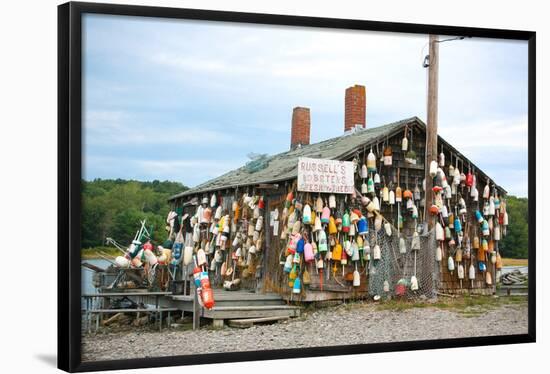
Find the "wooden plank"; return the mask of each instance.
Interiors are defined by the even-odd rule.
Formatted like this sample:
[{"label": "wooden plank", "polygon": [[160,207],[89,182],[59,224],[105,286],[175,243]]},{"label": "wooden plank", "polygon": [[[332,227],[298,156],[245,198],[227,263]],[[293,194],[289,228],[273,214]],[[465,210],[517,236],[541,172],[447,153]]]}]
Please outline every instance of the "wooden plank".
[{"label": "wooden plank", "polygon": [[81,265],[96,272],[105,272],[105,269],[99,267],[95,265],[91,264],[87,262],[83,262]]},{"label": "wooden plank", "polygon": [[[229,301],[276,301],[282,299],[280,295],[272,293],[267,294],[244,292],[246,291],[222,291],[214,290],[214,299],[216,302]],[[172,298],[173,300],[186,301],[192,301],[194,296],[192,295],[173,295]]]},{"label": "wooden plank", "polygon": [[274,322],[278,322],[283,320],[287,320],[291,317],[285,316],[277,316],[273,317],[263,317],[259,318],[241,319],[234,319],[228,320],[228,324],[230,327],[243,328],[248,328],[252,326],[257,323]]},{"label": "wooden plank", "polygon": [[[323,284],[323,291],[338,292],[343,293],[347,293],[351,292],[352,288],[351,286],[345,288],[337,284]],[[321,291],[320,283],[316,283],[318,284],[312,284],[309,286],[309,290],[312,291]]]},{"label": "wooden plank", "polygon": [[[307,292],[298,300],[301,302],[319,302],[333,300],[361,299],[368,298],[368,292],[333,292],[324,290],[324,291]],[[290,293],[285,297],[288,301],[290,298]],[[293,297],[293,300],[296,300],[296,297]]]},{"label": "wooden plank", "polygon": [[215,306],[210,310],[215,311],[230,311],[241,310],[245,311],[252,310],[289,310],[300,309],[300,308],[296,306],[280,305],[274,305],[272,306],[220,306],[222,307]]},{"label": "wooden plank", "polygon": [[501,286],[501,289],[510,289],[527,290],[528,288],[528,286],[518,285],[505,285]]},{"label": "wooden plank", "polygon": [[270,310],[263,310],[253,309],[251,310],[223,310],[219,311],[213,310],[204,310],[202,317],[206,318],[217,319],[237,319],[250,318],[273,317],[282,317],[286,316],[291,317],[300,317],[300,309],[292,309]]},{"label": "wooden plank", "polygon": [[176,308],[168,308],[148,309],[142,308],[140,309],[92,309],[87,311],[87,312],[92,313],[121,313],[142,312],[168,312],[177,311],[180,309]]},{"label": "wooden plank", "polygon": [[125,314],[118,312],[120,313],[118,313],[103,321],[103,325],[106,326],[115,321],[118,319],[122,318],[124,315]]},{"label": "wooden plank", "polygon": [[170,292],[114,292],[110,293],[108,292],[104,292],[106,293],[88,294],[84,294],[80,296],[85,297],[90,297],[88,298],[97,297],[113,297],[134,296],[165,296],[173,294]]}]

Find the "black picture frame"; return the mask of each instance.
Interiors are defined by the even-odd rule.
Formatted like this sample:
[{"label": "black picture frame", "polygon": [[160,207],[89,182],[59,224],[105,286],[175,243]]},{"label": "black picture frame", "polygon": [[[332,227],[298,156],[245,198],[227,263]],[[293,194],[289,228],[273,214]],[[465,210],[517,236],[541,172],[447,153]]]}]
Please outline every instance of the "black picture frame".
[{"label": "black picture frame", "polygon": [[[322,356],[428,349],[536,342],[536,252],[535,248],[536,238],[535,224],[536,198],[535,174],[536,166],[536,117],[536,32],[527,31],[417,24],[296,16],[142,6],[70,2],[58,6],[58,367],[64,371],[75,372],[168,366]],[[246,23],[286,26],[298,26],[424,34],[454,35],[489,38],[528,40],[528,155],[529,263],[528,334],[369,344],[281,350],[207,354],[190,356],[176,356],[109,361],[81,362],[81,323],[80,318],[81,276],[80,266],[81,186],[81,147],[82,119],[81,53],[82,39],[81,20],[84,13]]]}]

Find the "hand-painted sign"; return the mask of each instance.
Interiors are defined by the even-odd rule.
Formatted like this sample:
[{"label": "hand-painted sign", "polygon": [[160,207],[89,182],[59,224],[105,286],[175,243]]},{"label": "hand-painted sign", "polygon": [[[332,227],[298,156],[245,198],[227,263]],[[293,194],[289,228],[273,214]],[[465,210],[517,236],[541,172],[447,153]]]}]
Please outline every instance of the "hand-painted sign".
[{"label": "hand-painted sign", "polygon": [[298,163],[298,183],[297,187],[298,191],[329,193],[352,194],[354,187],[354,169],[353,162],[324,159],[303,158],[299,158]]}]

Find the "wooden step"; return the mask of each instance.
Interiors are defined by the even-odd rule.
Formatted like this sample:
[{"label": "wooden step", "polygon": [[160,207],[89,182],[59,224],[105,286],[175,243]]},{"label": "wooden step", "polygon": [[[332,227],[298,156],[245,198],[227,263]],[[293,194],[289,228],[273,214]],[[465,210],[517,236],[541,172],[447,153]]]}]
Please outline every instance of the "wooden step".
[{"label": "wooden step", "polygon": [[260,318],[238,319],[234,319],[228,320],[228,324],[230,327],[243,328],[247,328],[251,327],[255,324],[259,323],[274,322],[278,322],[284,320],[288,320],[289,318],[288,316],[280,317],[266,317]]},{"label": "wooden step", "polygon": [[[256,293],[245,291],[226,291],[218,289],[214,289],[214,299],[217,306],[248,306],[285,305],[286,303],[280,295],[272,293]],[[192,303],[193,301],[194,295],[172,295],[172,300],[177,302]]]},{"label": "wooden step", "polygon": [[[275,299],[262,299],[250,300],[234,299],[218,298],[214,297],[217,306],[252,306],[256,305],[260,306],[265,305],[277,306],[278,305],[286,305],[285,300],[281,298]],[[177,302],[184,302],[193,303],[193,297],[187,296],[173,296],[171,299]]]},{"label": "wooden step", "polygon": [[266,306],[216,306],[209,310],[205,309],[201,315],[203,317],[217,319],[239,319],[252,318],[275,317],[300,317],[300,307],[281,305],[268,305]]},{"label": "wooden step", "polygon": [[246,310],[299,310],[301,307],[284,305],[262,306],[218,306],[216,305],[210,310],[215,311],[223,311]]},{"label": "wooden step", "polygon": [[[225,291],[214,289],[214,299],[217,301],[232,301],[236,300],[243,301],[262,301],[273,300],[277,301],[283,299],[280,295],[272,293],[255,293],[243,291]],[[172,298],[175,300],[193,301],[193,294],[190,295],[172,295]]]}]

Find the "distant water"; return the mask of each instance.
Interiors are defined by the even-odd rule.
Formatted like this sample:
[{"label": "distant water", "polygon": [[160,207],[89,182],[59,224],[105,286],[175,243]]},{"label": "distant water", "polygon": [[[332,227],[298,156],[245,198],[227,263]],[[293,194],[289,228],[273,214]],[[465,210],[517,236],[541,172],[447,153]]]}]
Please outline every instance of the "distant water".
[{"label": "distant water", "polygon": [[528,274],[528,266],[504,266],[502,269],[502,274],[506,274],[512,272],[516,270],[520,270],[522,273],[527,274]]}]

